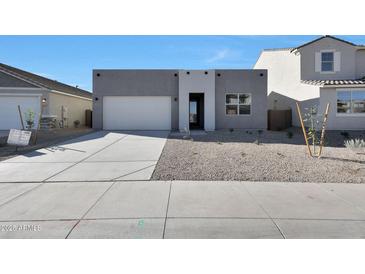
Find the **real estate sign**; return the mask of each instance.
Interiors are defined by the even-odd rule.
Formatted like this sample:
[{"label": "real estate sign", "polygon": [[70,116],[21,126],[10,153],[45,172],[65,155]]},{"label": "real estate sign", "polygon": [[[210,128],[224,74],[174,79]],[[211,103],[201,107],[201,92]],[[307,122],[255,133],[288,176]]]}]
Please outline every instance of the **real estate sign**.
[{"label": "real estate sign", "polygon": [[11,129],[8,138],[7,143],[10,145],[23,146],[27,146],[29,143],[31,135],[31,131],[20,130],[16,129]]}]

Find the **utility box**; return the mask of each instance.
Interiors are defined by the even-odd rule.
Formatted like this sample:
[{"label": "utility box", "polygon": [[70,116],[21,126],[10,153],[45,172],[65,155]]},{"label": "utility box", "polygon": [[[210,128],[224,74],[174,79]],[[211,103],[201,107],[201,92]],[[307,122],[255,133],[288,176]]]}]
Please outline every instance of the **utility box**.
[{"label": "utility box", "polygon": [[292,111],[293,110],[290,109],[286,110],[268,110],[268,130],[278,131],[286,129],[291,127],[292,125]]}]

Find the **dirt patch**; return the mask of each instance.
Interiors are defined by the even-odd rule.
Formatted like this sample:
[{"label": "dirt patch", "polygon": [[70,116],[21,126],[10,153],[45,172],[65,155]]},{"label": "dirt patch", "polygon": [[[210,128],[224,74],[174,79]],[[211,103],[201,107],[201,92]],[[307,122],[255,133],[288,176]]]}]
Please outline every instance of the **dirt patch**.
[{"label": "dirt patch", "polygon": [[37,139],[37,144],[24,147],[20,147],[16,148],[17,147],[7,145],[7,135],[0,137],[0,161],[1,161],[29,152],[61,142],[87,134],[94,130],[90,128],[68,128],[62,129],[42,130],[38,132]]},{"label": "dirt patch", "polygon": [[[293,129],[293,138],[288,138],[287,132],[264,132],[260,134],[254,131],[222,131],[210,132],[205,135],[193,136],[192,140],[184,140],[180,137],[170,136],[166,144],[151,180],[238,180],[261,181],[310,182],[328,182],[365,183],[365,155],[357,154],[343,147],[343,136],[338,132],[328,132],[326,143],[321,159],[311,158],[307,155],[302,135],[298,129]],[[360,136],[365,132],[351,132],[352,136]]]}]

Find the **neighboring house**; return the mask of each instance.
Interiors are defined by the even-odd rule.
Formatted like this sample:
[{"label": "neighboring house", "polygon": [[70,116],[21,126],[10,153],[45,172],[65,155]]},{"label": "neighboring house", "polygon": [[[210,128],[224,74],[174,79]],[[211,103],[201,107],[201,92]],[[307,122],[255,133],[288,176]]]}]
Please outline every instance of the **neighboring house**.
[{"label": "neighboring house", "polygon": [[35,126],[37,126],[40,112],[42,109],[42,117],[51,117],[56,120],[56,125],[72,127],[75,120],[79,120],[81,126],[85,124],[85,109],[92,109],[92,94],[84,90],[74,87],[28,72],[0,63],[0,130],[5,130],[13,128],[21,128],[20,116],[18,110],[18,104],[24,117],[24,113],[31,109],[35,114],[36,120]]},{"label": "neighboring house", "polygon": [[218,129],[240,128],[251,129],[267,129],[267,70],[262,70],[93,70],[93,95],[94,99],[93,112],[93,127],[97,129],[116,130],[174,130],[201,129],[208,131]]},{"label": "neighboring house", "polygon": [[294,101],[299,101],[303,112],[305,108],[316,105],[319,107],[319,113],[323,113],[326,104],[330,102],[330,112],[328,122],[328,129],[338,130],[365,129],[365,46],[358,45],[330,36],[324,36],[305,44],[294,48],[263,50],[254,67],[256,69],[268,69],[268,109],[292,109],[293,124],[299,127],[299,121]]}]

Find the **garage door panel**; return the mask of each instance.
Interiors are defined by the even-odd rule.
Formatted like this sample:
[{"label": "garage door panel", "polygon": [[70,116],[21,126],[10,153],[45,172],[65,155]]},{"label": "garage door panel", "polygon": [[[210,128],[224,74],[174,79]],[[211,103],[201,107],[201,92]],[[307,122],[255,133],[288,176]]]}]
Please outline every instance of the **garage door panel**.
[{"label": "garage door panel", "polygon": [[171,97],[167,96],[103,96],[103,128],[107,130],[171,130]]},{"label": "garage door panel", "polygon": [[35,112],[35,126],[37,126],[37,118],[39,114],[40,110],[40,97],[36,96],[9,96],[0,94],[0,130],[7,130],[12,128],[19,129],[21,128],[21,123],[18,110],[18,105],[20,105],[22,113],[24,124],[25,120],[24,114],[29,108]]}]

